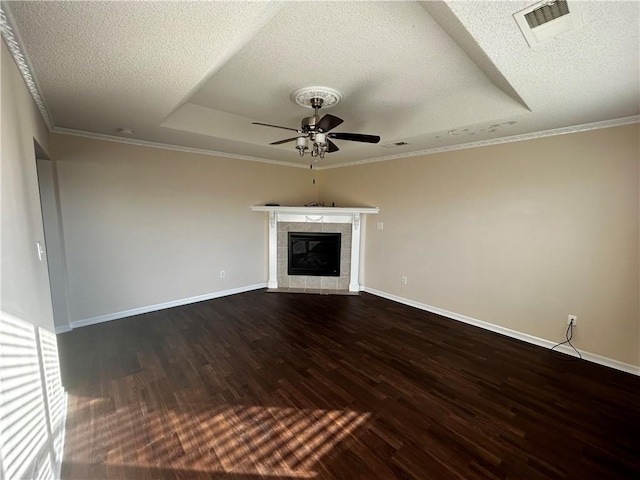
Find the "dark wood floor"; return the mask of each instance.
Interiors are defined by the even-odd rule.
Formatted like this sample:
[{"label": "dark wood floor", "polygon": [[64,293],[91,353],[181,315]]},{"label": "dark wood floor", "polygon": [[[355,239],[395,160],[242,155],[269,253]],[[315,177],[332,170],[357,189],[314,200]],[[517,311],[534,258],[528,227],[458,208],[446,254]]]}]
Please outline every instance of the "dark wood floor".
[{"label": "dark wood floor", "polygon": [[370,295],[352,296],[285,294],[256,291],[88,327],[59,336],[63,379],[69,398],[63,479],[113,478],[142,479],[207,478],[238,480],[315,478],[324,479],[576,479],[640,478],[639,452],[640,394],[638,377],[583,361],[565,362],[543,349]]}]

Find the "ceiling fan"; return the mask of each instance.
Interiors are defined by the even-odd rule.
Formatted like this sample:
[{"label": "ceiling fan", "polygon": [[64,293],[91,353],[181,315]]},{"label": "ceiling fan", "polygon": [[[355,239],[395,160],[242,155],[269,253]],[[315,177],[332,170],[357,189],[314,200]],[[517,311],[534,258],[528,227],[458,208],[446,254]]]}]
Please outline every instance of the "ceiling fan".
[{"label": "ceiling fan", "polygon": [[[354,133],[329,132],[334,128],[343,123],[343,120],[331,114],[327,114],[320,118],[318,111],[326,100],[322,97],[328,98],[325,90],[318,91],[319,87],[311,87],[316,90],[303,89],[294,93],[292,99],[302,106],[308,106],[314,109],[314,115],[303,118],[299,129],[258,122],[252,122],[252,124],[278,128],[298,132],[297,136],[273,142],[269,145],[277,145],[294,141],[301,157],[309,150],[309,140],[311,144],[311,157],[324,158],[325,153],[330,153],[338,151],[338,146],[330,139],[353,141],[368,143],[379,143],[380,136]],[[337,92],[331,89],[330,104],[335,104],[341,97],[336,96]],[[308,97],[300,99],[304,94]],[[303,90],[303,95],[297,95]]]}]

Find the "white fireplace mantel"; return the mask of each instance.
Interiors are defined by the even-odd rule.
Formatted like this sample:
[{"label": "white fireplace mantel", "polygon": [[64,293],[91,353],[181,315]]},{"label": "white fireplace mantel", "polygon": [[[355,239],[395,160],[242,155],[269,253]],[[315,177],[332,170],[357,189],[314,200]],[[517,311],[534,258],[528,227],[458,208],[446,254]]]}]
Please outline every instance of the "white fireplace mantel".
[{"label": "white fireplace mantel", "polygon": [[379,207],[317,207],[295,206],[271,206],[253,205],[250,210],[269,213],[269,271],[268,288],[278,289],[277,270],[277,226],[278,222],[319,223],[348,223],[352,225],[350,270],[349,291],[356,292],[360,290],[359,277],[361,238],[360,226],[362,215],[379,213]]}]

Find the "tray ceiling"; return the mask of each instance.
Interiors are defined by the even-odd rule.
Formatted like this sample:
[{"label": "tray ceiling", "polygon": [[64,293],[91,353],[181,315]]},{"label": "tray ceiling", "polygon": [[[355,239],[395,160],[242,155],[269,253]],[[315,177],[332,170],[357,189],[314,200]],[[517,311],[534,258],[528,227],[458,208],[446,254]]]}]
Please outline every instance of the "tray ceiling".
[{"label": "tray ceiling", "polygon": [[[380,145],[336,141],[341,150],[318,162],[318,167],[350,163],[458,145],[631,117],[639,114],[639,2],[580,2],[582,28],[530,48],[512,16],[534,2],[105,2],[9,1],[1,4],[31,71],[54,131],[122,137],[119,128],[133,129],[127,141],[144,141],[306,166],[310,158],[301,159],[291,143],[270,147],[269,142],[293,136],[284,130],[252,125],[256,121],[298,128],[301,119],[312,112],[291,102],[290,94],[301,87],[320,85],[337,89],[344,97],[339,104],[325,111],[346,120],[335,131],[381,135]],[[403,141],[408,145],[388,148]]]}]

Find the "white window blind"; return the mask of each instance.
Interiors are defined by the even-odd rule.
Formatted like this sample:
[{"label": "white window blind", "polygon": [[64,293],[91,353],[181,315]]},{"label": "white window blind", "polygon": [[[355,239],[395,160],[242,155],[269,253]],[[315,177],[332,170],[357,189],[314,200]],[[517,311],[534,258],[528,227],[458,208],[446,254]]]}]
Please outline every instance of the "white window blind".
[{"label": "white window blind", "polygon": [[60,466],[62,455],[62,439],[56,437],[64,434],[64,419],[66,415],[66,402],[61,384],[55,335],[0,311],[0,471],[0,477],[11,479],[50,479],[54,477],[52,465]]},{"label": "white window blind", "polygon": [[66,408],[65,396],[61,381],[56,335],[44,329],[38,328],[41,349],[42,363],[44,374],[49,415],[51,428],[51,432],[54,438],[54,452],[56,461],[60,463],[62,459],[64,434],[64,423]]},{"label": "white window blind", "polygon": [[34,478],[38,480],[50,480],[54,478],[54,475],[51,466],[51,461],[49,455],[44,455],[41,462],[38,464],[37,474]]}]

